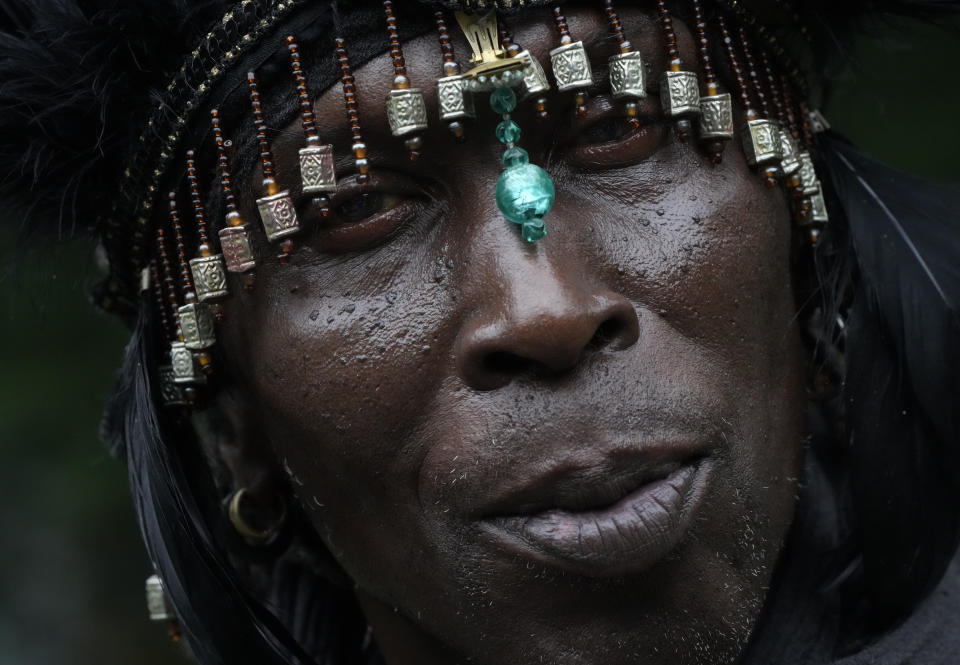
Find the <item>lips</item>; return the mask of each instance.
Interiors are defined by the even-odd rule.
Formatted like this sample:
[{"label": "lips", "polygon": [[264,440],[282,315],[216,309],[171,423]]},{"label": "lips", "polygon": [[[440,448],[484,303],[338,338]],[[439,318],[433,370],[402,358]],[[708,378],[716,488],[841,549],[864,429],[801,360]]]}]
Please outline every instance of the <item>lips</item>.
[{"label": "lips", "polygon": [[481,522],[484,531],[496,546],[511,554],[536,563],[591,577],[615,577],[643,572],[665,557],[681,543],[702,503],[714,465],[702,446],[677,445],[661,445],[657,451],[645,450],[623,459],[612,459],[591,467],[566,469],[560,467],[491,502]]}]

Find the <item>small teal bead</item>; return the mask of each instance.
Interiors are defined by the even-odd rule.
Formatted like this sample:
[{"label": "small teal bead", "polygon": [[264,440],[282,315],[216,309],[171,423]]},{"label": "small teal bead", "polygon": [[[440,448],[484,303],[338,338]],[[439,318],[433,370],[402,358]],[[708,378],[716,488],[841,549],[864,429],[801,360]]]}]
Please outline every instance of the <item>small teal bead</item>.
[{"label": "small teal bead", "polygon": [[496,187],[496,201],[501,212],[510,221],[517,224],[540,221],[548,214],[555,200],[555,186],[549,175],[540,166],[526,164],[507,169],[501,174]]},{"label": "small teal bead", "polygon": [[522,133],[520,128],[513,120],[503,120],[496,126],[496,135],[499,141],[506,144],[509,143],[514,143],[518,141]]},{"label": "small teal bead", "polygon": [[522,225],[522,237],[528,242],[533,243],[544,238],[547,234],[546,226],[543,220],[534,220],[536,221],[527,222]]},{"label": "small teal bead", "polygon": [[493,111],[498,114],[501,115],[513,112],[517,104],[517,98],[515,93],[510,87],[499,87],[492,92],[490,98],[490,104]]},{"label": "small teal bead", "polygon": [[524,149],[517,147],[507,148],[502,159],[503,166],[509,169],[515,167],[529,164],[529,155]]}]

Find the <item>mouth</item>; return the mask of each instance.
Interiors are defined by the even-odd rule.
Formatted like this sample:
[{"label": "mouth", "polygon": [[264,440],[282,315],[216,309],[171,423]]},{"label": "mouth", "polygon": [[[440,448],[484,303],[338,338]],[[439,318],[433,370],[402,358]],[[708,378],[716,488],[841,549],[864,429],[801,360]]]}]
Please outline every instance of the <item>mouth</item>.
[{"label": "mouth", "polygon": [[715,461],[705,453],[682,459],[577,471],[549,478],[494,505],[481,522],[486,535],[500,548],[527,561],[590,577],[620,577],[643,572],[664,558],[681,544],[707,492]]}]

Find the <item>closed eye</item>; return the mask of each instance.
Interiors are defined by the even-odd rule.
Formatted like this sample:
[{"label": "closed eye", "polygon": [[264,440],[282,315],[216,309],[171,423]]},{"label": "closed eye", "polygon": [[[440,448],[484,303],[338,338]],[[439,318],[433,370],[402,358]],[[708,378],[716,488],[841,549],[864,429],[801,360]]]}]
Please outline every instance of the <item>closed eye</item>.
[{"label": "closed eye", "polygon": [[639,102],[636,122],[632,123],[627,116],[625,104],[605,96],[590,99],[586,116],[573,122],[567,133],[566,158],[571,165],[589,170],[625,167],[638,163],[652,156],[664,143],[669,136],[666,124],[661,117],[655,101],[648,98]]}]

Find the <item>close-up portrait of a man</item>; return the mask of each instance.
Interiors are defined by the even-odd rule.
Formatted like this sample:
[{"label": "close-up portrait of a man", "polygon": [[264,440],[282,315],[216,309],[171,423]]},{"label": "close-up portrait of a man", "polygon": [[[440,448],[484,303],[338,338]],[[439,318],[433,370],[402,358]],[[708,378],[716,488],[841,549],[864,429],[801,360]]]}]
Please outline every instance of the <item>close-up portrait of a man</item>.
[{"label": "close-up portrait of a man", "polygon": [[[545,0],[35,0],[0,0],[0,200],[5,234],[22,253],[85,237],[96,267],[83,277],[92,307],[122,325],[126,342],[99,427],[108,467],[126,471],[134,515],[123,520],[145,543],[148,613],[176,642],[168,658],[205,665],[804,665],[943,664],[960,662],[960,570],[954,561],[960,530],[960,213],[955,164],[929,180],[882,163],[831,122],[831,105],[861,34],[907,21],[956,24],[960,1]],[[929,55],[905,63],[932,83],[876,84],[878,98],[904,96],[911,118],[875,140],[957,144],[954,60]],[[956,54],[957,35],[944,29],[917,49]],[[945,100],[936,110],[916,97],[926,91]]]}]

